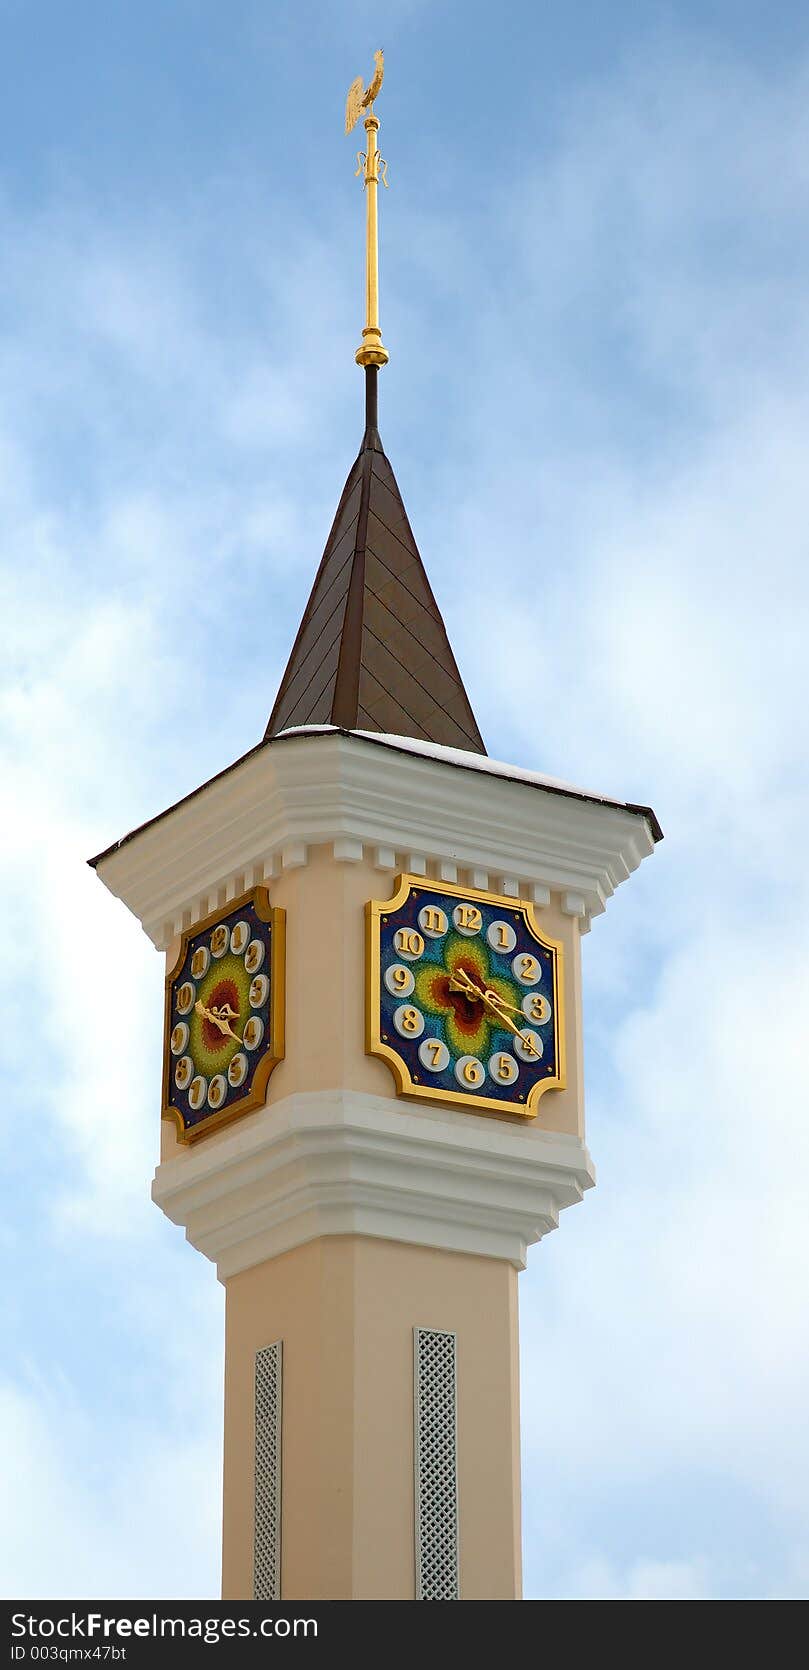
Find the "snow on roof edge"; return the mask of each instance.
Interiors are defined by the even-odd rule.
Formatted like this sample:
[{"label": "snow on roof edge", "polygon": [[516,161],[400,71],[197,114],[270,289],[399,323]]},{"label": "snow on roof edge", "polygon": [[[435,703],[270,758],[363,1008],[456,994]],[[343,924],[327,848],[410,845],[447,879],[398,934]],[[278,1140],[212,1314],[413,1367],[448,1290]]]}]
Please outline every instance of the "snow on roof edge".
[{"label": "snow on roof edge", "polygon": [[476,752],[466,751],[421,739],[413,739],[396,734],[357,729],[348,731],[330,724],[289,727],[278,733],[274,741],[284,736],[333,733],[353,736],[402,751],[434,759],[454,766],[540,787],[578,798],[649,816],[657,840],[662,837],[656,817],[651,808],[578,786],[544,773],[513,765]]},{"label": "snow on roof edge", "polygon": [[654,841],[662,839],[663,833],[653,809],[645,805],[628,802],[577,787],[547,775],[493,760],[486,756],[394,734],[360,730],[348,730],[331,724],[290,727],[269,738],[265,738],[223,769],[165,809],[146,820],[86,862],[94,869],[136,837],[200,794],[213,783],[226,776],[264,748],[284,739],[330,733],[350,737],[403,752],[408,752],[462,769],[468,769],[537,787],[596,804],[600,804],[646,818],[650,823]]}]

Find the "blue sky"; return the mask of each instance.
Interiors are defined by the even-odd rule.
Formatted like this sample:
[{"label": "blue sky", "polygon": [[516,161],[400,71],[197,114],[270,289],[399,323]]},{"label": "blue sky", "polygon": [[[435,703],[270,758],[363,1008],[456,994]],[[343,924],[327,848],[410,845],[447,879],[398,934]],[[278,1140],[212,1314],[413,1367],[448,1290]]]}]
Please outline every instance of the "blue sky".
[{"label": "blue sky", "polygon": [[792,1597],[809,1595],[806,1288],[807,704],[809,453],[809,26],[799,6],[399,4],[361,5],[197,0],[51,4],[0,3],[0,437],[3,1041],[4,1299],[0,1380],[2,1587],[19,1595],[213,1596],[218,1592],[222,1297],[212,1270],[150,1204],[160,1087],[161,959],[83,861],[259,739],[360,432],[361,194],[341,120],[346,86],[383,44],[388,72],[379,110],[392,187],[383,200],[382,324],[392,361],[382,377],[380,427],[491,754],[655,806],[667,838],[584,940],[589,1138],[600,1185],[533,1254],[522,1284],[525,1589],[531,1597]]}]

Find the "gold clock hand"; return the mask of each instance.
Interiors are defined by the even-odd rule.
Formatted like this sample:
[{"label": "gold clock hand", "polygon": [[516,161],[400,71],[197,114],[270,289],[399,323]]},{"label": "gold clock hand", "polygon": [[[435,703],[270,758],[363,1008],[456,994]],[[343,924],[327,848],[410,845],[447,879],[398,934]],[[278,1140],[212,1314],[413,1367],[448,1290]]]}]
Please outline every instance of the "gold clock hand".
[{"label": "gold clock hand", "polygon": [[216,1026],[224,1036],[228,1036],[241,1045],[242,1041],[232,1029],[220,1010],[206,1008],[198,998],[195,1004],[195,1010],[203,1017]]},{"label": "gold clock hand", "polygon": [[236,1018],[236,1012],[232,1011],[229,1005],[218,1009],[212,1008],[209,1017],[219,1028],[223,1035],[228,1036],[238,1043],[243,1042],[229,1024],[230,1017]]},{"label": "gold clock hand", "polygon": [[523,1032],[501,1006],[501,1000],[494,994],[486,993],[481,994],[483,1000],[503,1025],[512,1031],[521,1041],[528,1053],[539,1059],[539,1052],[536,1048],[530,1034]]},{"label": "gold clock hand", "polygon": [[[522,1042],[527,1051],[538,1059],[539,1053],[534,1044],[532,1039],[528,1033],[524,1033],[508,1015],[501,1010],[497,1003],[489,1003],[489,1006],[497,1017],[501,1020],[502,1024],[512,1031]],[[485,997],[483,1001],[489,1001]]]},{"label": "gold clock hand", "polygon": [[480,988],[463,969],[457,969],[454,975],[450,980],[450,990],[456,990],[461,991],[471,999],[482,1001],[490,1008],[495,1008],[499,1013],[504,1007],[512,1008],[516,1010],[517,1006],[508,1004],[493,990]]},{"label": "gold clock hand", "polygon": [[539,1058],[539,1053],[528,1034],[524,1034],[521,1030],[505,1011],[507,1007],[519,1013],[519,1007],[506,1002],[493,991],[480,989],[464,969],[457,969],[450,980],[450,990],[462,991],[467,997],[483,1002],[507,1028],[520,1038],[529,1053]]},{"label": "gold clock hand", "polygon": [[494,991],[488,989],[485,995],[501,1008],[510,1010],[514,1013],[522,1013],[521,1006],[513,1004],[502,998]]}]

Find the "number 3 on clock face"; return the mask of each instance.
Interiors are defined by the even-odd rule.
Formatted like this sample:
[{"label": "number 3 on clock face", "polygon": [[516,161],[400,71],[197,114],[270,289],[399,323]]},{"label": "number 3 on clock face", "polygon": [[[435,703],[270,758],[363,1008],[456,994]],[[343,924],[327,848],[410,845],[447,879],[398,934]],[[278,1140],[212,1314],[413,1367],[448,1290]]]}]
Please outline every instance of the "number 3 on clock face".
[{"label": "number 3 on clock face", "polygon": [[542,931],[529,902],[404,875],[397,879],[395,896],[388,902],[372,901],[366,906],[367,946],[366,1050],[387,1060],[401,1095],[459,1103],[480,1113],[532,1117],[545,1090],[564,1088],[563,946]]}]

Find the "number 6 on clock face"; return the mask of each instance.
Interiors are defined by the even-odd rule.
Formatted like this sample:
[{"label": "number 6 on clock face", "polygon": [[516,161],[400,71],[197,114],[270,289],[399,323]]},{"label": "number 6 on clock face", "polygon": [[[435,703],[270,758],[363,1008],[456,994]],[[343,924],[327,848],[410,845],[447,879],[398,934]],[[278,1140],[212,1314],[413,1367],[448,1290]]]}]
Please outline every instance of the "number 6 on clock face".
[{"label": "number 6 on clock face", "polygon": [[367,955],[366,1050],[388,1062],[400,1095],[453,1102],[478,1113],[533,1117],[544,1091],[564,1088],[563,946],[543,931],[529,902],[405,875],[398,878],[393,899],[366,905]]}]

